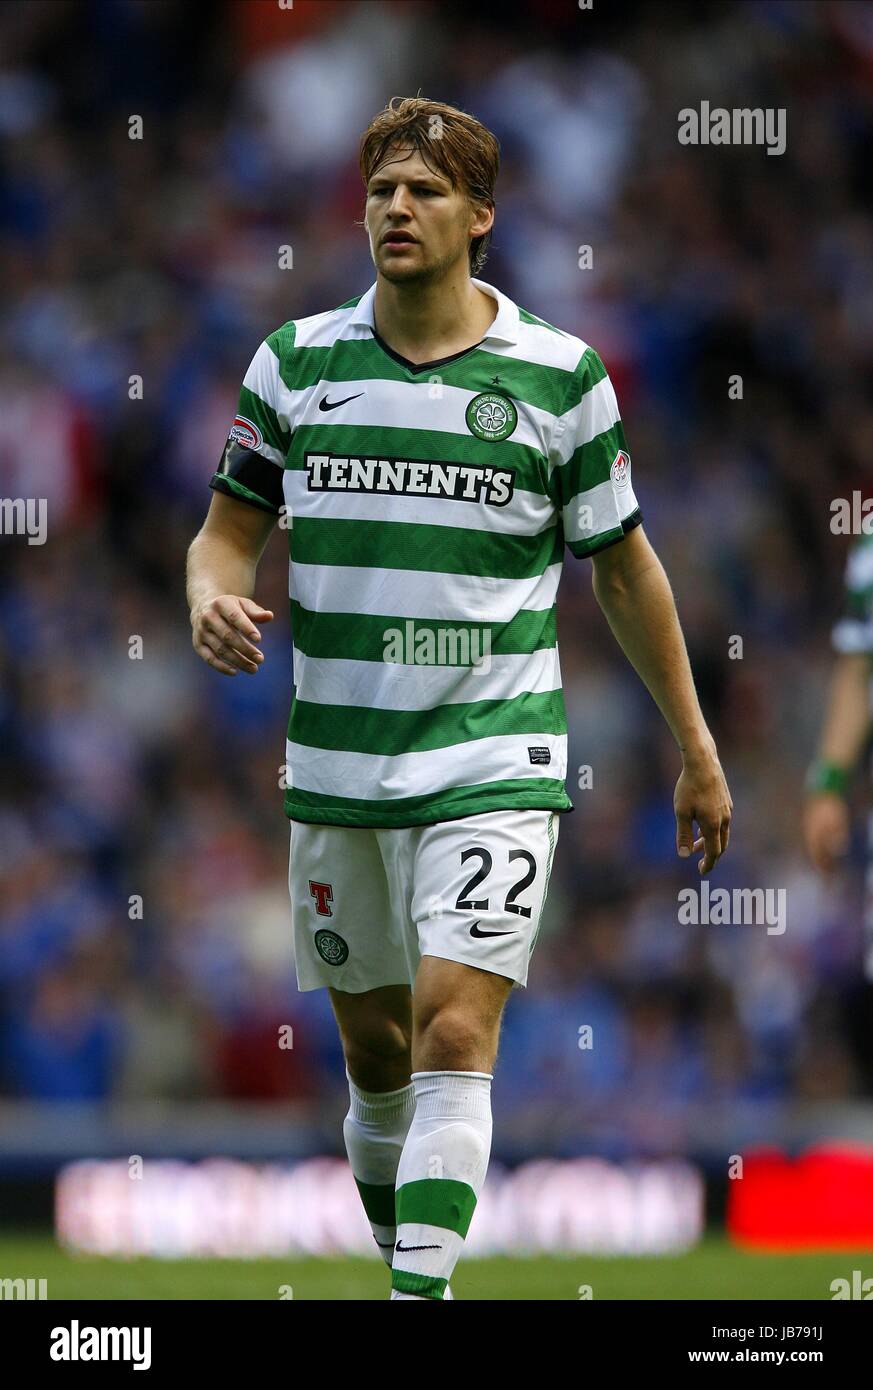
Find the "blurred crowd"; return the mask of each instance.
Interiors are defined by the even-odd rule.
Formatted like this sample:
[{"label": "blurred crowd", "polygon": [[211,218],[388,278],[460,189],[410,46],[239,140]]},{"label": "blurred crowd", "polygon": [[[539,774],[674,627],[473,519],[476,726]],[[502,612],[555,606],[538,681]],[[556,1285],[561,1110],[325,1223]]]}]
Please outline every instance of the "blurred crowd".
[{"label": "blurred crowd", "polygon": [[[676,858],[672,790],[681,765],[670,733],[609,632],[590,590],[591,564],[566,556],[558,619],[569,725],[571,813],[562,818],[550,900],[527,988],[510,1000],[495,1084],[496,1115],[543,1149],[551,1115],[613,1147],[646,1148],[690,1105],[750,1106],[873,1095],[872,987],[862,977],[863,786],[852,855],[840,880],[822,885],[803,861],[798,808],[822,710],[847,542],[830,531],[829,500],[865,488],[873,438],[873,8],[865,3],[574,4],[572,0],[517,0],[494,9],[417,0],[186,3],[182,0],[33,0],[0,6],[0,497],[47,499],[47,543],[0,535],[0,1096],[38,1099],[341,1098],[346,1083],[327,996],[295,990],[287,895],[288,830],[280,781],[292,679],[285,532],[275,532],[259,571],[258,598],[275,611],[257,678],[224,679],[193,655],[184,594],[184,552],[203,519],[244,371],[262,337],[285,321],[339,305],[373,283],[356,155],[360,131],[392,95],[420,92],[468,109],[497,133],[503,152],[493,247],[481,278],[598,349],[617,387],[647,531],[673,582],[700,695],[733,791],[735,829],[712,886],[786,888],[788,927],[679,925],[676,895],[698,872]],[[706,98],[713,106],[786,108],[787,151],[678,144],[677,112]],[[283,1024],[293,1025],[293,1049],[276,1046]]]}]

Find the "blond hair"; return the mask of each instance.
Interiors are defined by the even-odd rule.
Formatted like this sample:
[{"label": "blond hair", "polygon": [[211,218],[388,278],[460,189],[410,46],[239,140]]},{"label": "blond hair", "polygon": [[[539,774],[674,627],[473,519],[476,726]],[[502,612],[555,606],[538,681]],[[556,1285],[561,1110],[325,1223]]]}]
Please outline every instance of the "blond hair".
[{"label": "blond hair", "polygon": [[[447,104],[417,96],[404,98],[394,97],[376,116],[362,135],[359,152],[359,164],[365,186],[392,149],[412,146],[427,165],[447,177],[453,188],[462,190],[472,205],[494,205],[494,189],[499,168],[500,149],[497,139],[483,124],[468,114]],[[491,230],[471,239],[469,254],[471,275],[476,275],[484,266],[491,237]]]}]

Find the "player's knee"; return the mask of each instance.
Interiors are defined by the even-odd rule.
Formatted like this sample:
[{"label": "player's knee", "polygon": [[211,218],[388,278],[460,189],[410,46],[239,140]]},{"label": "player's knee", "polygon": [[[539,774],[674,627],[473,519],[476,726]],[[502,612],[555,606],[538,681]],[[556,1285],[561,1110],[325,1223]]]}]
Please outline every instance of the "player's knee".
[{"label": "player's knee", "polygon": [[431,1011],[419,1021],[416,1067],[425,1070],[459,1070],[478,1069],[474,1064],[488,1048],[488,1039],[484,1038],[481,1024],[470,1012],[454,1006],[444,1006]]},{"label": "player's knee", "polygon": [[409,1030],[397,1020],[385,1019],[379,1021],[371,1020],[364,1024],[342,1032],[343,1049],[349,1070],[353,1076],[364,1075],[369,1076],[380,1075],[387,1071],[393,1072],[409,1062],[411,1040]]}]

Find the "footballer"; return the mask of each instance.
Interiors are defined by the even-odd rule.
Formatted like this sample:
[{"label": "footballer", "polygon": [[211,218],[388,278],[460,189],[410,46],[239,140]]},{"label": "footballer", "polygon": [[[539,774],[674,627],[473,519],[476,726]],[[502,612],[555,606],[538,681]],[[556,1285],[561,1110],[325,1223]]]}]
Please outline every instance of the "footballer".
[{"label": "footballer", "polygon": [[[849,849],[851,818],[848,798],[855,773],[873,728],[871,709],[873,661],[873,537],[862,533],[850,549],[846,563],[843,611],[832,630],[831,641],[836,654],[817,756],[808,770],[803,819],[804,840],[811,863],[823,876],[829,876]],[[868,824],[868,864],[865,897],[862,974],[865,980],[873,984],[873,856],[873,816]]]},{"label": "footballer", "polygon": [[188,590],[194,651],[225,676],[258,672],[262,626],[274,616],[254,599],[258,560],[277,521],[288,531],[294,687],[287,735],[284,809],[291,822],[289,882],[297,979],[301,990],[328,989],[342,1042],[351,1102],[343,1130],[348,1157],[376,1243],[391,1271],[392,1300],[444,1300],[486,1176],[492,1135],[490,1092],[502,1012],[513,986],[524,986],[544,907],[561,815],[573,809],[566,790],[567,730],[556,636],[556,597],[566,545],[576,559],[592,558],[594,594],[618,642],[654,697],[678,745],[683,765],[674,796],[679,856],[700,851],[699,872],[707,875],[727,848],[732,804],[713,740],[701,714],[670,585],[644,532],[614,390],[598,352],[579,337],[543,321],[480,278],[494,222],[499,142],[476,118],[445,104],[418,97],[392,100],[363,134],[359,152],[375,284],[338,307],[286,323],[263,339],[244,378],[206,520],[188,551]]}]

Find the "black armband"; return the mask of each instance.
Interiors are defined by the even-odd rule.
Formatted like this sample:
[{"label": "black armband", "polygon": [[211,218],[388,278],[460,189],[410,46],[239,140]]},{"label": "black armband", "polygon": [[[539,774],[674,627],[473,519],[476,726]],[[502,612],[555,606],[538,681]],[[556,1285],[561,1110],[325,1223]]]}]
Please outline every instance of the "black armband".
[{"label": "black armband", "polygon": [[280,466],[256,452],[229,438],[218,467],[210,482],[212,488],[274,514],[278,514],[284,503],[283,480],[284,471]]}]

